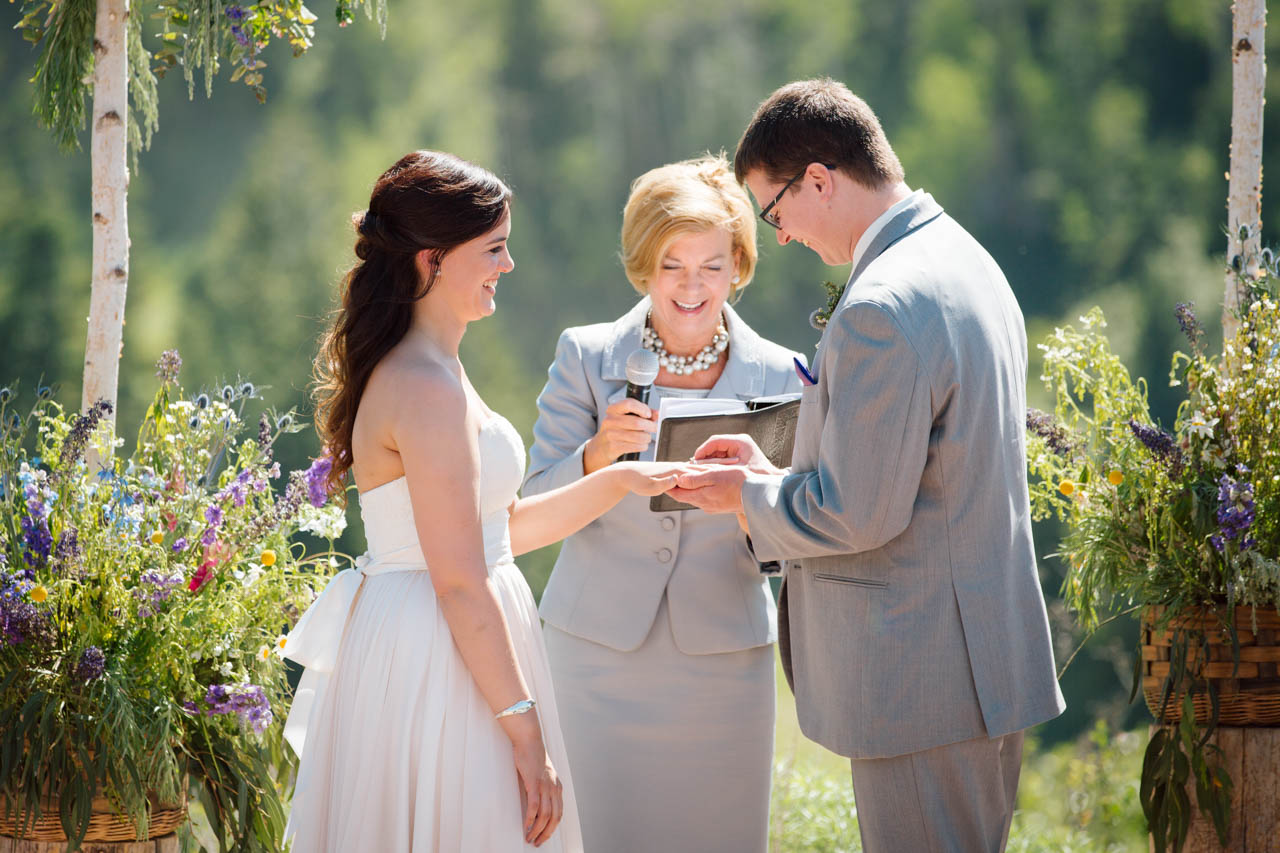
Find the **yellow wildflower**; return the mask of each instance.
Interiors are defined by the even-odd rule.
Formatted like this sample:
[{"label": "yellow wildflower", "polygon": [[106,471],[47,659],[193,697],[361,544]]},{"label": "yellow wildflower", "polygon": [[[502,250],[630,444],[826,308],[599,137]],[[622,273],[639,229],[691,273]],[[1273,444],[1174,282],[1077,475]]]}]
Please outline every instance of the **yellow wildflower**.
[{"label": "yellow wildflower", "polygon": [[275,564],[277,556],[274,550],[270,549],[264,549],[260,555],[260,562],[265,567],[269,567]]},{"label": "yellow wildflower", "polygon": [[48,597],[48,591],[46,587],[42,585],[39,585],[30,590],[29,597],[36,603],[43,603]]},{"label": "yellow wildflower", "polygon": [[164,539],[164,533],[159,530],[155,530],[150,535],[150,541],[154,544],[158,545],[163,543]]},{"label": "yellow wildflower", "polygon": [[1072,481],[1068,480],[1062,480],[1058,486],[1058,490],[1065,496],[1069,497],[1074,494],[1076,487]]},{"label": "yellow wildflower", "polygon": [[1113,469],[1108,474],[1108,481],[1115,486],[1119,486],[1123,481],[1124,477],[1122,472],[1117,469]]}]

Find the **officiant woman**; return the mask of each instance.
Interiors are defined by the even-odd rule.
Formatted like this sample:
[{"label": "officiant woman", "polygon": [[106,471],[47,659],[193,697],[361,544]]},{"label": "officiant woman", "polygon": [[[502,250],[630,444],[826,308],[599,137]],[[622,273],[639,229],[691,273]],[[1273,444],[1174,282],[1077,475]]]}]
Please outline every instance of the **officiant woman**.
[{"label": "officiant woman", "polygon": [[[766,850],[775,712],[774,655],[776,613],[767,580],[734,518],[690,511],[650,512],[647,498],[631,497],[564,542],[540,605],[587,852],[638,853],[657,850],[747,853]],[[723,157],[706,157],[656,168],[635,180],[623,216],[621,257],[626,277],[642,298],[617,320],[564,330],[541,392],[525,496],[565,485],[634,451],[653,459],[654,414],[662,397],[701,397],[745,399],[800,390],[792,352],[761,337],[730,307],[751,280],[757,257],[754,208]],[[662,366],[647,407],[625,397],[626,358],[642,346],[657,352]]]}]

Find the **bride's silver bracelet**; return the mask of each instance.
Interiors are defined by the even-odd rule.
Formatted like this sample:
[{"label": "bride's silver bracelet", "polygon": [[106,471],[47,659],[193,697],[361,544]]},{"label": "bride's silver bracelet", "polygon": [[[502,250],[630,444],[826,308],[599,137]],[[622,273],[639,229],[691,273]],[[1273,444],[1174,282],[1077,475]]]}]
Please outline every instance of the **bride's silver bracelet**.
[{"label": "bride's silver bracelet", "polygon": [[536,707],[536,702],[532,699],[522,699],[496,714],[494,719],[501,719],[510,716],[518,715],[526,713],[532,710]]}]

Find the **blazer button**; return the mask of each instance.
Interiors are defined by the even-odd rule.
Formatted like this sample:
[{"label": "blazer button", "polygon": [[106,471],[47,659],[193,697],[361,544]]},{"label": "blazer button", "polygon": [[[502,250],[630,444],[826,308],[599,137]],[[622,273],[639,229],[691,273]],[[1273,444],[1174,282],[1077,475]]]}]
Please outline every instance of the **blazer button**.
[{"label": "blazer button", "polygon": [[673,556],[673,554],[671,550],[667,548],[662,548],[657,553],[657,557],[660,562],[665,563],[670,562]]},{"label": "blazer button", "polygon": [[675,519],[670,516],[664,516],[661,520],[661,525],[664,530],[672,530],[675,526]]}]

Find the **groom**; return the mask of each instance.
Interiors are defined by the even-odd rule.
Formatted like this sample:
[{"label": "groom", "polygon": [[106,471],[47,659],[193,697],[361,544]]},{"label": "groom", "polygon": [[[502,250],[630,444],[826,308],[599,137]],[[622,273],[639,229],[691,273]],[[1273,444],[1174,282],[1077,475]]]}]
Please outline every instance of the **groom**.
[{"label": "groom", "polygon": [[786,560],[779,610],[780,650],[804,734],[850,759],[863,848],[869,853],[1003,850],[1013,812],[1025,730],[1063,711],[1032,543],[1024,450],[1027,349],[1022,315],[1008,284],[993,258],[926,193],[906,187],[901,166],[870,107],[839,83],[826,78],[784,85],[760,106],[738,145],[734,164],[782,246],[797,241],[831,265],[853,264],[849,284],[832,309],[803,392],[791,470],[779,471],[747,437],[714,437],[697,452],[702,461],[740,463],[683,476],[674,496],[710,512],[735,512],[748,530],[759,560]]}]

